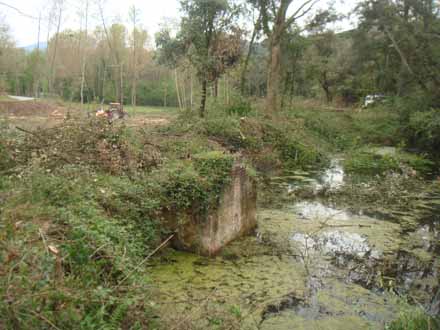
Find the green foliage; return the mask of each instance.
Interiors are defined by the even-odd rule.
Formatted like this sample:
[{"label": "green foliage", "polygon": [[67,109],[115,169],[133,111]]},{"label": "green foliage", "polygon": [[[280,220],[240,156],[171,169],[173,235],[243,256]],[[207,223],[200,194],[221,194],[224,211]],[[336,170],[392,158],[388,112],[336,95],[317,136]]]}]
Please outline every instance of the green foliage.
[{"label": "green foliage", "polygon": [[328,142],[337,151],[345,151],[357,148],[365,144],[386,145],[396,145],[403,139],[399,133],[400,127],[398,114],[387,108],[382,107],[378,107],[373,109],[367,109],[360,112],[351,112],[347,111],[342,113],[318,109],[314,110],[298,108],[293,110],[289,113],[296,118],[304,120],[305,127],[320,140]]},{"label": "green foliage", "polygon": [[188,161],[174,162],[160,172],[167,178],[162,182],[163,192],[163,204],[170,210],[177,212],[183,212],[190,211],[194,214],[204,216],[209,209],[217,207],[224,187],[230,182],[230,175],[234,158],[230,155],[219,152],[208,152],[206,153],[194,155],[192,161]]},{"label": "green foliage", "polygon": [[239,97],[239,98],[234,99],[231,104],[226,106],[226,113],[229,115],[236,115],[241,117],[246,116],[247,116],[252,112],[252,108],[251,104],[248,100]]},{"label": "green foliage", "polygon": [[231,176],[231,172],[234,161],[234,157],[223,152],[215,151],[202,154],[198,154],[194,156],[193,160],[195,168],[201,176],[206,178],[209,182],[211,187],[210,191],[215,201],[218,201],[225,185],[230,182]]},{"label": "green foliage", "polygon": [[[39,168],[29,169],[22,179],[15,180],[14,185],[9,187],[10,193],[0,212],[1,239],[5,248],[0,255],[2,265],[0,274],[13,274],[13,276],[0,276],[0,310],[4,317],[0,323],[7,328],[13,328],[19,325],[27,329],[37,329],[46,328],[48,321],[63,329],[87,329],[120,328],[122,324],[130,323],[129,307],[121,310],[121,306],[139,306],[146,298],[147,292],[138,291],[135,287],[120,291],[116,286],[128,269],[132,269],[142,257],[155,236],[153,232],[149,234],[150,241],[140,239],[139,230],[148,231],[145,218],[142,226],[128,225],[116,217],[109,215],[101,204],[103,195],[109,194],[114,186],[87,168],[70,166],[50,174]],[[116,200],[126,199],[121,192],[112,192],[112,198]],[[147,320],[147,312],[144,308],[144,320]],[[51,252],[54,248],[58,250],[58,254]]]},{"label": "green foliage", "polygon": [[360,151],[352,154],[344,162],[344,167],[348,173],[353,173],[365,175],[383,175],[388,172],[395,172],[400,170],[399,161],[394,157],[390,155],[381,155],[369,152],[364,151]]},{"label": "green foliage", "polygon": [[202,126],[201,131],[206,135],[214,138],[224,145],[229,147],[232,150],[237,150],[241,148],[244,144],[243,137],[240,128],[240,121],[238,117],[232,116],[211,116],[202,122]]},{"label": "green foliage", "polygon": [[405,132],[410,145],[415,147],[421,150],[429,152],[436,156],[440,156],[440,109],[432,109],[431,111],[423,112],[416,112],[410,115],[409,121],[405,128]]},{"label": "green foliage", "polygon": [[402,313],[399,319],[393,322],[386,327],[386,330],[427,330],[436,329],[440,328],[440,319],[431,317],[420,310],[416,312],[408,313]]},{"label": "green foliage", "polygon": [[303,167],[308,165],[320,163],[322,159],[322,155],[315,149],[311,148],[294,138],[289,138],[282,142],[277,145],[277,149],[279,150],[280,154],[282,160],[287,163],[287,166],[299,167]]},{"label": "green foliage", "polygon": [[371,176],[376,175],[384,175],[391,172],[409,175],[414,175],[419,174],[424,175],[431,174],[434,168],[434,162],[420,155],[406,153],[397,149],[389,151],[371,148],[373,149],[360,149],[349,154],[344,163],[346,171],[354,175],[358,174]]},{"label": "green foliage", "polygon": [[13,162],[11,157],[8,152],[6,147],[4,145],[4,141],[0,141],[0,156],[1,154],[0,161],[0,172],[4,171],[12,167]]}]

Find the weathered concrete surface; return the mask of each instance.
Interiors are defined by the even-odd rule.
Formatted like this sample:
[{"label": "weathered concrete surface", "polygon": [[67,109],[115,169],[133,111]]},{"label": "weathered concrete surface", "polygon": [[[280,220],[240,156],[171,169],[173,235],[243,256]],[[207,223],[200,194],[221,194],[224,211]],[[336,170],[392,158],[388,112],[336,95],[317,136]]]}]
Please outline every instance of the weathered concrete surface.
[{"label": "weathered concrete surface", "polygon": [[189,251],[204,255],[213,255],[220,251],[223,247],[232,241],[251,232],[257,226],[256,215],[256,206],[257,194],[255,181],[248,175],[245,167],[238,161],[233,167],[231,174],[231,182],[225,188],[218,209],[203,217],[197,217],[189,215],[182,222],[184,224],[179,227],[176,237],[173,243],[175,247],[182,250]]}]

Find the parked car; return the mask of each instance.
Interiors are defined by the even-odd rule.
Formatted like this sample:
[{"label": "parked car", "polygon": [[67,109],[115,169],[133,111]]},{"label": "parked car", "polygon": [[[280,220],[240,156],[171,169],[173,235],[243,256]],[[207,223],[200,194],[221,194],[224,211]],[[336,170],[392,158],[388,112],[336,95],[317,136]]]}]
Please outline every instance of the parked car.
[{"label": "parked car", "polygon": [[373,94],[365,96],[363,106],[363,108],[366,108],[372,105],[374,105],[384,100],[385,99],[385,95],[381,94]]}]

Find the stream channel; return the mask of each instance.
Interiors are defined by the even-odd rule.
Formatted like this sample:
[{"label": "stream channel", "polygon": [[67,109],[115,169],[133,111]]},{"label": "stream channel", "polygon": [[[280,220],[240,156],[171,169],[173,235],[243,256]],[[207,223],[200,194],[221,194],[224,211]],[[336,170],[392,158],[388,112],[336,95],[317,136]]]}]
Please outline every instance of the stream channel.
[{"label": "stream channel", "polygon": [[[240,319],[242,329],[282,330],[286,329],[314,329],[337,330],[384,329],[385,325],[396,318],[411,305],[418,306],[435,315],[440,309],[439,276],[440,269],[439,250],[440,192],[427,194],[420,208],[424,210],[424,219],[411,231],[404,229],[398,221],[392,221],[385,216],[376,216],[360,211],[347,210],[331,204],[320,196],[320,191],[343,189],[346,178],[341,159],[335,158],[326,170],[293,171],[282,177],[272,178],[266,189],[275,194],[274,203],[260,203],[258,211],[258,228],[255,233],[230,244],[217,257],[209,258],[169,249],[150,263],[151,280],[156,288],[153,306],[158,310],[158,316],[177,324],[189,323],[207,329],[217,322],[216,315],[221,319],[230,314]],[[402,217],[418,217],[419,210],[414,210],[413,214],[401,214]],[[298,191],[308,191],[307,197],[298,198]],[[425,217],[428,209],[430,216]]]}]

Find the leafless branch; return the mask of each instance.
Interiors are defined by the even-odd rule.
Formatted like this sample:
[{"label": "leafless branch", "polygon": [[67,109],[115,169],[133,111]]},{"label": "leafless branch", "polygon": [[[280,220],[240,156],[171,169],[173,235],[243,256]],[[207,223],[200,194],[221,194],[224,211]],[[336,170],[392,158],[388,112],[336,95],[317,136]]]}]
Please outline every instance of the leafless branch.
[{"label": "leafless branch", "polygon": [[19,9],[6,3],[0,1],[0,6],[4,6],[9,8],[15,11],[22,16],[35,20],[37,20],[40,18],[32,16],[26,13],[25,13]]},{"label": "leafless branch", "polygon": [[[312,9],[318,2],[318,0],[307,0],[297,9],[295,13],[294,12],[286,22],[287,27],[288,26],[292,24],[292,23],[308,14]],[[306,7],[308,6],[307,10],[303,8],[307,8]]]}]

